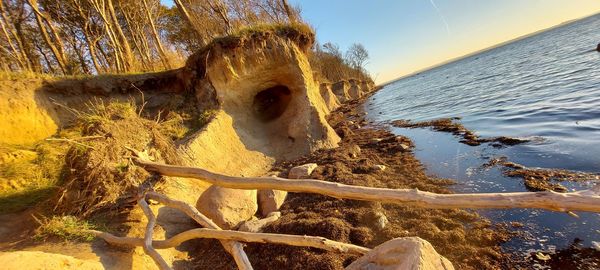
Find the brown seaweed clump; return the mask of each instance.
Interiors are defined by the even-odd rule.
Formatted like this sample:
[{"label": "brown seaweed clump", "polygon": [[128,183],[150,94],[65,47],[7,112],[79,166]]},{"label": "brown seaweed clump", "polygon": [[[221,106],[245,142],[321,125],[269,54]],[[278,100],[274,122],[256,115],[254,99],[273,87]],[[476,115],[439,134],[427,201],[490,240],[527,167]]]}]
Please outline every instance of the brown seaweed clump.
[{"label": "brown seaweed clump", "polygon": [[516,145],[529,142],[529,140],[515,138],[503,136],[487,138],[480,138],[472,131],[468,129],[455,120],[461,120],[457,117],[452,118],[442,118],[429,121],[416,122],[412,122],[409,120],[397,120],[392,122],[392,125],[396,127],[407,128],[419,128],[430,127],[436,131],[452,133],[453,135],[460,136],[463,138],[460,142],[471,146],[476,146],[485,143],[492,143],[492,146],[497,147]]},{"label": "brown seaweed clump", "polygon": [[503,170],[503,174],[510,177],[519,177],[524,179],[524,183],[527,189],[531,191],[545,191],[550,190],[558,192],[566,192],[569,190],[559,183],[555,182],[570,181],[581,181],[600,180],[600,174],[573,171],[558,169],[530,168],[520,164],[508,161],[506,157],[493,158],[482,167],[502,166]]}]

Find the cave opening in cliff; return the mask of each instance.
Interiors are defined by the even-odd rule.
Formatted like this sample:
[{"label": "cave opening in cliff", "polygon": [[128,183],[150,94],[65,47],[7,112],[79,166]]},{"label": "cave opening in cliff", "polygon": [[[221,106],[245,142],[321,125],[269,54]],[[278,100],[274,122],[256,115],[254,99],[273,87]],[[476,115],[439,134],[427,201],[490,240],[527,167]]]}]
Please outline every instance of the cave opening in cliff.
[{"label": "cave opening in cliff", "polygon": [[255,95],[253,103],[253,107],[255,116],[260,120],[264,122],[269,122],[278,118],[284,113],[290,102],[292,97],[291,92],[289,88],[283,85],[277,85],[272,87],[271,87],[264,90]]}]

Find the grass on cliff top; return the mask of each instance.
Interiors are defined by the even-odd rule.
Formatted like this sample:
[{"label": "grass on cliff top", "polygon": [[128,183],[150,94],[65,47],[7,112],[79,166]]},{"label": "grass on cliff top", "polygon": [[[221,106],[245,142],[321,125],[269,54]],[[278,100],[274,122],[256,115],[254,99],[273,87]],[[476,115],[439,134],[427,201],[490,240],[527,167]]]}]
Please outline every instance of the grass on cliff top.
[{"label": "grass on cliff top", "polygon": [[[215,38],[206,48],[209,48],[217,44],[227,48],[234,48],[239,46],[245,38],[261,36],[269,33],[273,33],[277,36],[287,38],[296,42],[307,42],[314,43],[315,32],[309,25],[302,23],[292,23],[290,24],[276,23],[274,24],[260,24],[241,28],[230,34],[222,37]],[[308,39],[305,41],[301,40],[303,39]]]}]

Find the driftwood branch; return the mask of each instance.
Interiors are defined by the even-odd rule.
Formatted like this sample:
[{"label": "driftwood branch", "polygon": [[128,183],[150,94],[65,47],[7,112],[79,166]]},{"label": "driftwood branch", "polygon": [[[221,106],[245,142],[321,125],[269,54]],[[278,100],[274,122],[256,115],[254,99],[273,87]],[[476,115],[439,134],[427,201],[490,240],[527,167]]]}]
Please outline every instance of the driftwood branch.
[{"label": "driftwood branch", "polygon": [[[202,214],[195,208],[184,202],[171,199],[164,195],[154,192],[147,192],[144,197],[146,198],[154,200],[168,207],[180,210],[201,225],[207,228],[217,230],[221,230],[221,228],[213,222],[213,221]],[[223,246],[233,257],[237,265],[240,270],[249,270],[253,269],[247,256],[243,249],[243,244],[232,241],[221,241]]]},{"label": "driftwood branch", "polygon": [[[203,238],[219,239],[224,246],[233,256],[239,269],[246,270],[253,269],[240,241],[245,242],[280,244],[305,247],[312,247],[332,251],[361,255],[367,253],[370,249],[350,244],[334,241],[321,237],[263,233],[259,233],[224,230],[220,228],[209,219],[187,203],[171,199],[164,195],[154,192],[148,192],[138,200],[138,204],[142,209],[148,220],[144,238],[128,237],[121,237],[105,232],[94,230],[85,230],[85,232],[90,233],[97,237],[102,239],[111,244],[131,247],[142,246],[145,253],[151,257],[161,270],[170,270],[171,268],[154,248],[163,249],[175,247],[188,240]],[[146,198],[152,199],[171,207],[182,211],[202,225],[211,228],[204,228],[192,229],[178,234],[166,240],[153,240],[153,231],[156,224],[156,217],[146,202]]]},{"label": "driftwood branch", "polygon": [[[219,230],[203,228],[198,228],[183,232],[165,240],[156,240],[152,241],[152,246],[157,249],[165,249],[175,247],[188,240],[205,238],[246,242],[270,244],[280,244],[304,247],[311,247],[336,252],[360,255],[367,253],[370,249],[356,245],[330,240],[326,238],[313,236],[290,235],[286,234],[260,233],[245,232],[228,230]],[[93,230],[87,230],[86,232],[90,233],[97,237],[102,239],[111,244],[130,247],[143,246],[145,239],[132,237],[120,237],[104,232]]]},{"label": "driftwood branch", "polygon": [[154,249],[152,244],[153,240],[152,240],[154,228],[156,224],[156,218],[152,211],[146,202],[144,197],[138,200],[138,204],[142,209],[148,220],[147,227],[146,226],[145,236],[143,240],[143,245],[144,252],[150,256],[159,267],[160,270],[168,270],[172,269],[155,249]]},{"label": "driftwood branch", "polygon": [[218,174],[199,168],[167,165],[136,159],[137,164],[149,170],[168,176],[192,178],[199,179],[217,185],[229,188],[242,189],[267,189],[284,190],[290,192],[303,192],[320,194],[338,198],[395,203],[420,207],[444,209],[459,208],[494,208],[498,209],[519,208],[536,208],[563,212],[574,211],[600,212],[600,191],[598,187],[589,190],[566,193],[559,193],[551,191],[535,192],[449,194],[439,194],[411,189],[394,189],[354,186],[310,179],[287,179],[275,177],[235,177]]}]

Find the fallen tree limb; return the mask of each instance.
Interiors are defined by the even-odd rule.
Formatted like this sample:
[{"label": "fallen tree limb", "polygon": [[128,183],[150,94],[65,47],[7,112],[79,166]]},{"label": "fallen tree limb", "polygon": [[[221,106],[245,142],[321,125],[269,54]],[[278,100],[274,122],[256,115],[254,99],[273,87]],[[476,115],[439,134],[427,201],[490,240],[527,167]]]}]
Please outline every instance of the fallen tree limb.
[{"label": "fallen tree limb", "polygon": [[144,198],[140,198],[138,201],[138,204],[142,209],[148,220],[142,247],[143,247],[145,253],[150,256],[159,267],[160,270],[170,270],[172,269],[161,256],[153,247],[152,242],[154,228],[156,224],[156,218],[152,211],[149,207]]},{"label": "fallen tree limb", "polygon": [[394,203],[429,208],[447,209],[456,208],[494,208],[498,209],[519,208],[536,208],[562,212],[577,211],[600,212],[600,189],[599,185],[590,190],[566,193],[559,193],[551,191],[537,192],[448,194],[439,194],[411,189],[395,189],[354,186],[310,179],[289,179],[274,177],[235,177],[218,174],[199,168],[168,165],[135,159],[136,163],[149,171],[153,171],[167,176],[182,177],[199,179],[213,184],[229,188],[242,189],[269,189],[284,190],[290,192],[303,192],[320,194],[338,198]]},{"label": "fallen tree limb", "polygon": [[[371,249],[351,244],[334,241],[322,237],[280,234],[266,233],[256,233],[226,230],[219,230],[203,228],[189,230],[178,234],[166,240],[156,240],[152,241],[152,247],[159,249],[165,249],[175,247],[186,241],[194,239],[205,238],[224,240],[270,244],[281,244],[294,246],[318,248],[323,250],[360,255],[367,253]],[[85,230],[91,234],[102,239],[111,244],[130,247],[143,246],[145,239],[132,237],[121,237],[115,236],[109,233],[93,230]]]},{"label": "fallen tree limb", "polygon": [[[164,195],[154,192],[147,192],[144,197],[146,198],[154,200],[168,207],[180,210],[201,225],[207,228],[217,230],[221,230],[221,228],[213,222],[213,221],[202,214],[195,208],[184,202],[171,199]],[[242,244],[234,241],[221,241],[223,246],[233,257],[239,269],[244,270],[249,270],[253,269],[248,258],[246,253],[244,252]]]}]

